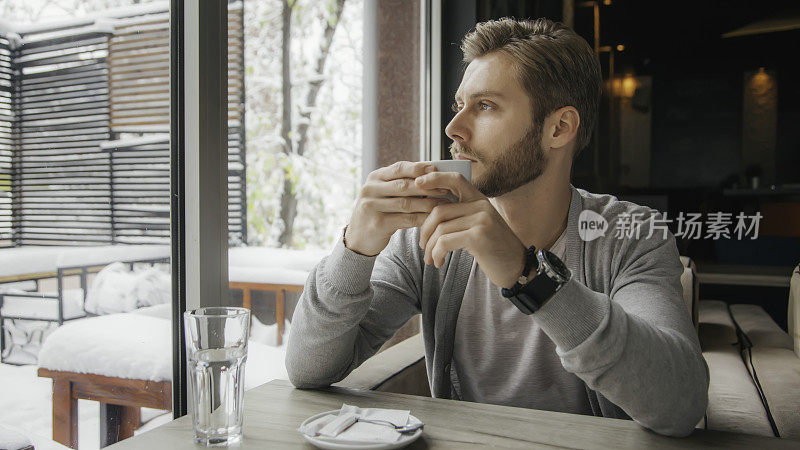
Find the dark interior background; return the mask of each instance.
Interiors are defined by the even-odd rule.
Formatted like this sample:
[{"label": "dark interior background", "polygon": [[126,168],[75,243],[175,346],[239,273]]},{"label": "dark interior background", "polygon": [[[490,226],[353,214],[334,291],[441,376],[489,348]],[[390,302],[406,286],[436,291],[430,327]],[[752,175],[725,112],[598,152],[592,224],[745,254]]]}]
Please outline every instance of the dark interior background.
[{"label": "dark interior background", "polygon": [[[593,144],[582,152],[573,167],[572,182],[577,187],[594,192],[610,194],[664,211],[673,219],[680,213],[700,212],[706,221],[708,212],[762,213],[758,239],[676,239],[681,253],[696,260],[699,272],[733,271],[788,275],[800,259],[800,50],[800,29],[726,38],[722,35],[766,18],[793,18],[800,23],[800,2],[771,0],[755,1],[738,0],[647,2],[632,0],[574,1],[573,6],[574,29],[593,46],[595,37],[595,3],[598,11],[600,59],[606,83],[600,109],[600,121]],[[505,17],[564,19],[564,0],[444,0],[442,24],[443,80],[442,105],[450,105],[464,69],[459,48],[459,41],[477,22]],[[746,289],[739,287],[704,285],[705,298],[725,298],[733,302],[752,302],[754,294],[785,325],[787,289]],[[759,71],[767,74],[776,92],[770,103],[777,116],[754,113],[745,106],[747,84]],[[619,90],[626,77],[638,82],[636,89],[627,99],[620,98]],[[754,147],[743,131],[747,128],[766,144]],[[453,116],[445,106],[441,114],[445,125]],[[450,141],[442,132],[444,155]],[[758,187],[753,189],[753,175],[758,175]]]}]

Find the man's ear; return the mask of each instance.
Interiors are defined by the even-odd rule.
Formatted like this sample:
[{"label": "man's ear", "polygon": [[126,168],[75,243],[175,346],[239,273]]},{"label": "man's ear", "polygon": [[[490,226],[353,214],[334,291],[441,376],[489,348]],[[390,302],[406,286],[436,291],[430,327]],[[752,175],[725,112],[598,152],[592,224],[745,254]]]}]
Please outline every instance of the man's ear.
[{"label": "man's ear", "polygon": [[578,128],[580,124],[580,117],[577,109],[571,106],[565,106],[555,111],[546,117],[544,127],[545,131],[543,137],[545,148],[552,148],[559,149],[574,143],[576,141]]}]

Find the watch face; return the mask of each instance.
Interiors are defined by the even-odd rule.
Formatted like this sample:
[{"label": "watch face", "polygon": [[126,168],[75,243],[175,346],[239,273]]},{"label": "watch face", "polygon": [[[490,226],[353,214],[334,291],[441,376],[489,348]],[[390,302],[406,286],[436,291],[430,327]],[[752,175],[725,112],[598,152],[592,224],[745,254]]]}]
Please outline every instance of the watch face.
[{"label": "watch face", "polygon": [[560,277],[566,280],[570,277],[570,271],[562,261],[554,254],[546,250],[542,250],[543,255],[551,269],[554,272]]}]

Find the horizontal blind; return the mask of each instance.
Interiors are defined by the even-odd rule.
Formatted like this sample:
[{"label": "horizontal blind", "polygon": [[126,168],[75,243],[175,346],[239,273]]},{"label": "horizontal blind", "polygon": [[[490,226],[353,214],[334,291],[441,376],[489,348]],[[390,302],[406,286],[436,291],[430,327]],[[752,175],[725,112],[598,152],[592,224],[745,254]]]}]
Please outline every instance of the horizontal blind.
[{"label": "horizontal blind", "polygon": [[10,41],[0,36],[0,247],[7,247],[12,245],[12,213],[11,206],[12,150],[13,145],[12,134],[12,91],[13,87],[12,83],[11,48]]},{"label": "horizontal blind", "polygon": [[12,96],[15,125],[15,141],[13,182],[14,240],[16,245],[72,245],[109,243],[111,235],[110,186],[110,165],[107,153],[100,148],[100,143],[110,139],[108,72],[108,31],[92,26],[55,31],[25,34],[13,52],[12,61],[16,79]]}]

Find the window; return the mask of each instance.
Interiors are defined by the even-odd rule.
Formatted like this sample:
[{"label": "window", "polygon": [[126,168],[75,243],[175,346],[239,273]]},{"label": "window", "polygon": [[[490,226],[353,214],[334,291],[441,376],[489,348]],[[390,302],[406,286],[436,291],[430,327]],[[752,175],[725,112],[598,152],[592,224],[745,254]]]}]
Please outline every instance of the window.
[{"label": "window", "polygon": [[[244,128],[246,156],[246,239],[240,244],[233,241],[229,254],[229,277],[233,304],[243,303],[253,310],[253,339],[266,346],[275,361],[257,377],[264,382],[272,378],[287,378],[284,366],[285,341],[292,312],[309,271],[332,247],[348,220],[361,184],[362,132],[362,0],[303,1],[270,1],[244,2],[244,52],[229,51],[229,67],[244,59]],[[229,24],[229,38],[240,26]],[[241,92],[229,86],[229,98]],[[235,176],[235,165],[229,164],[229,177]],[[228,231],[235,230],[236,225],[231,223]]]},{"label": "window", "polygon": [[[172,371],[170,243],[169,62],[169,4],[120,1],[27,2],[14,0],[0,4],[4,25],[0,38],[0,323],[2,330],[2,361],[0,371],[0,422],[28,437],[39,446],[50,440],[90,450],[127,436],[130,429],[115,430],[110,424],[126,421],[143,430],[170,420]],[[143,389],[146,382],[156,397],[135,407],[101,406],[71,389],[87,373],[107,382],[127,383],[130,390]],[[69,420],[52,422],[52,409]],[[76,436],[69,423],[79,424]]]}]

